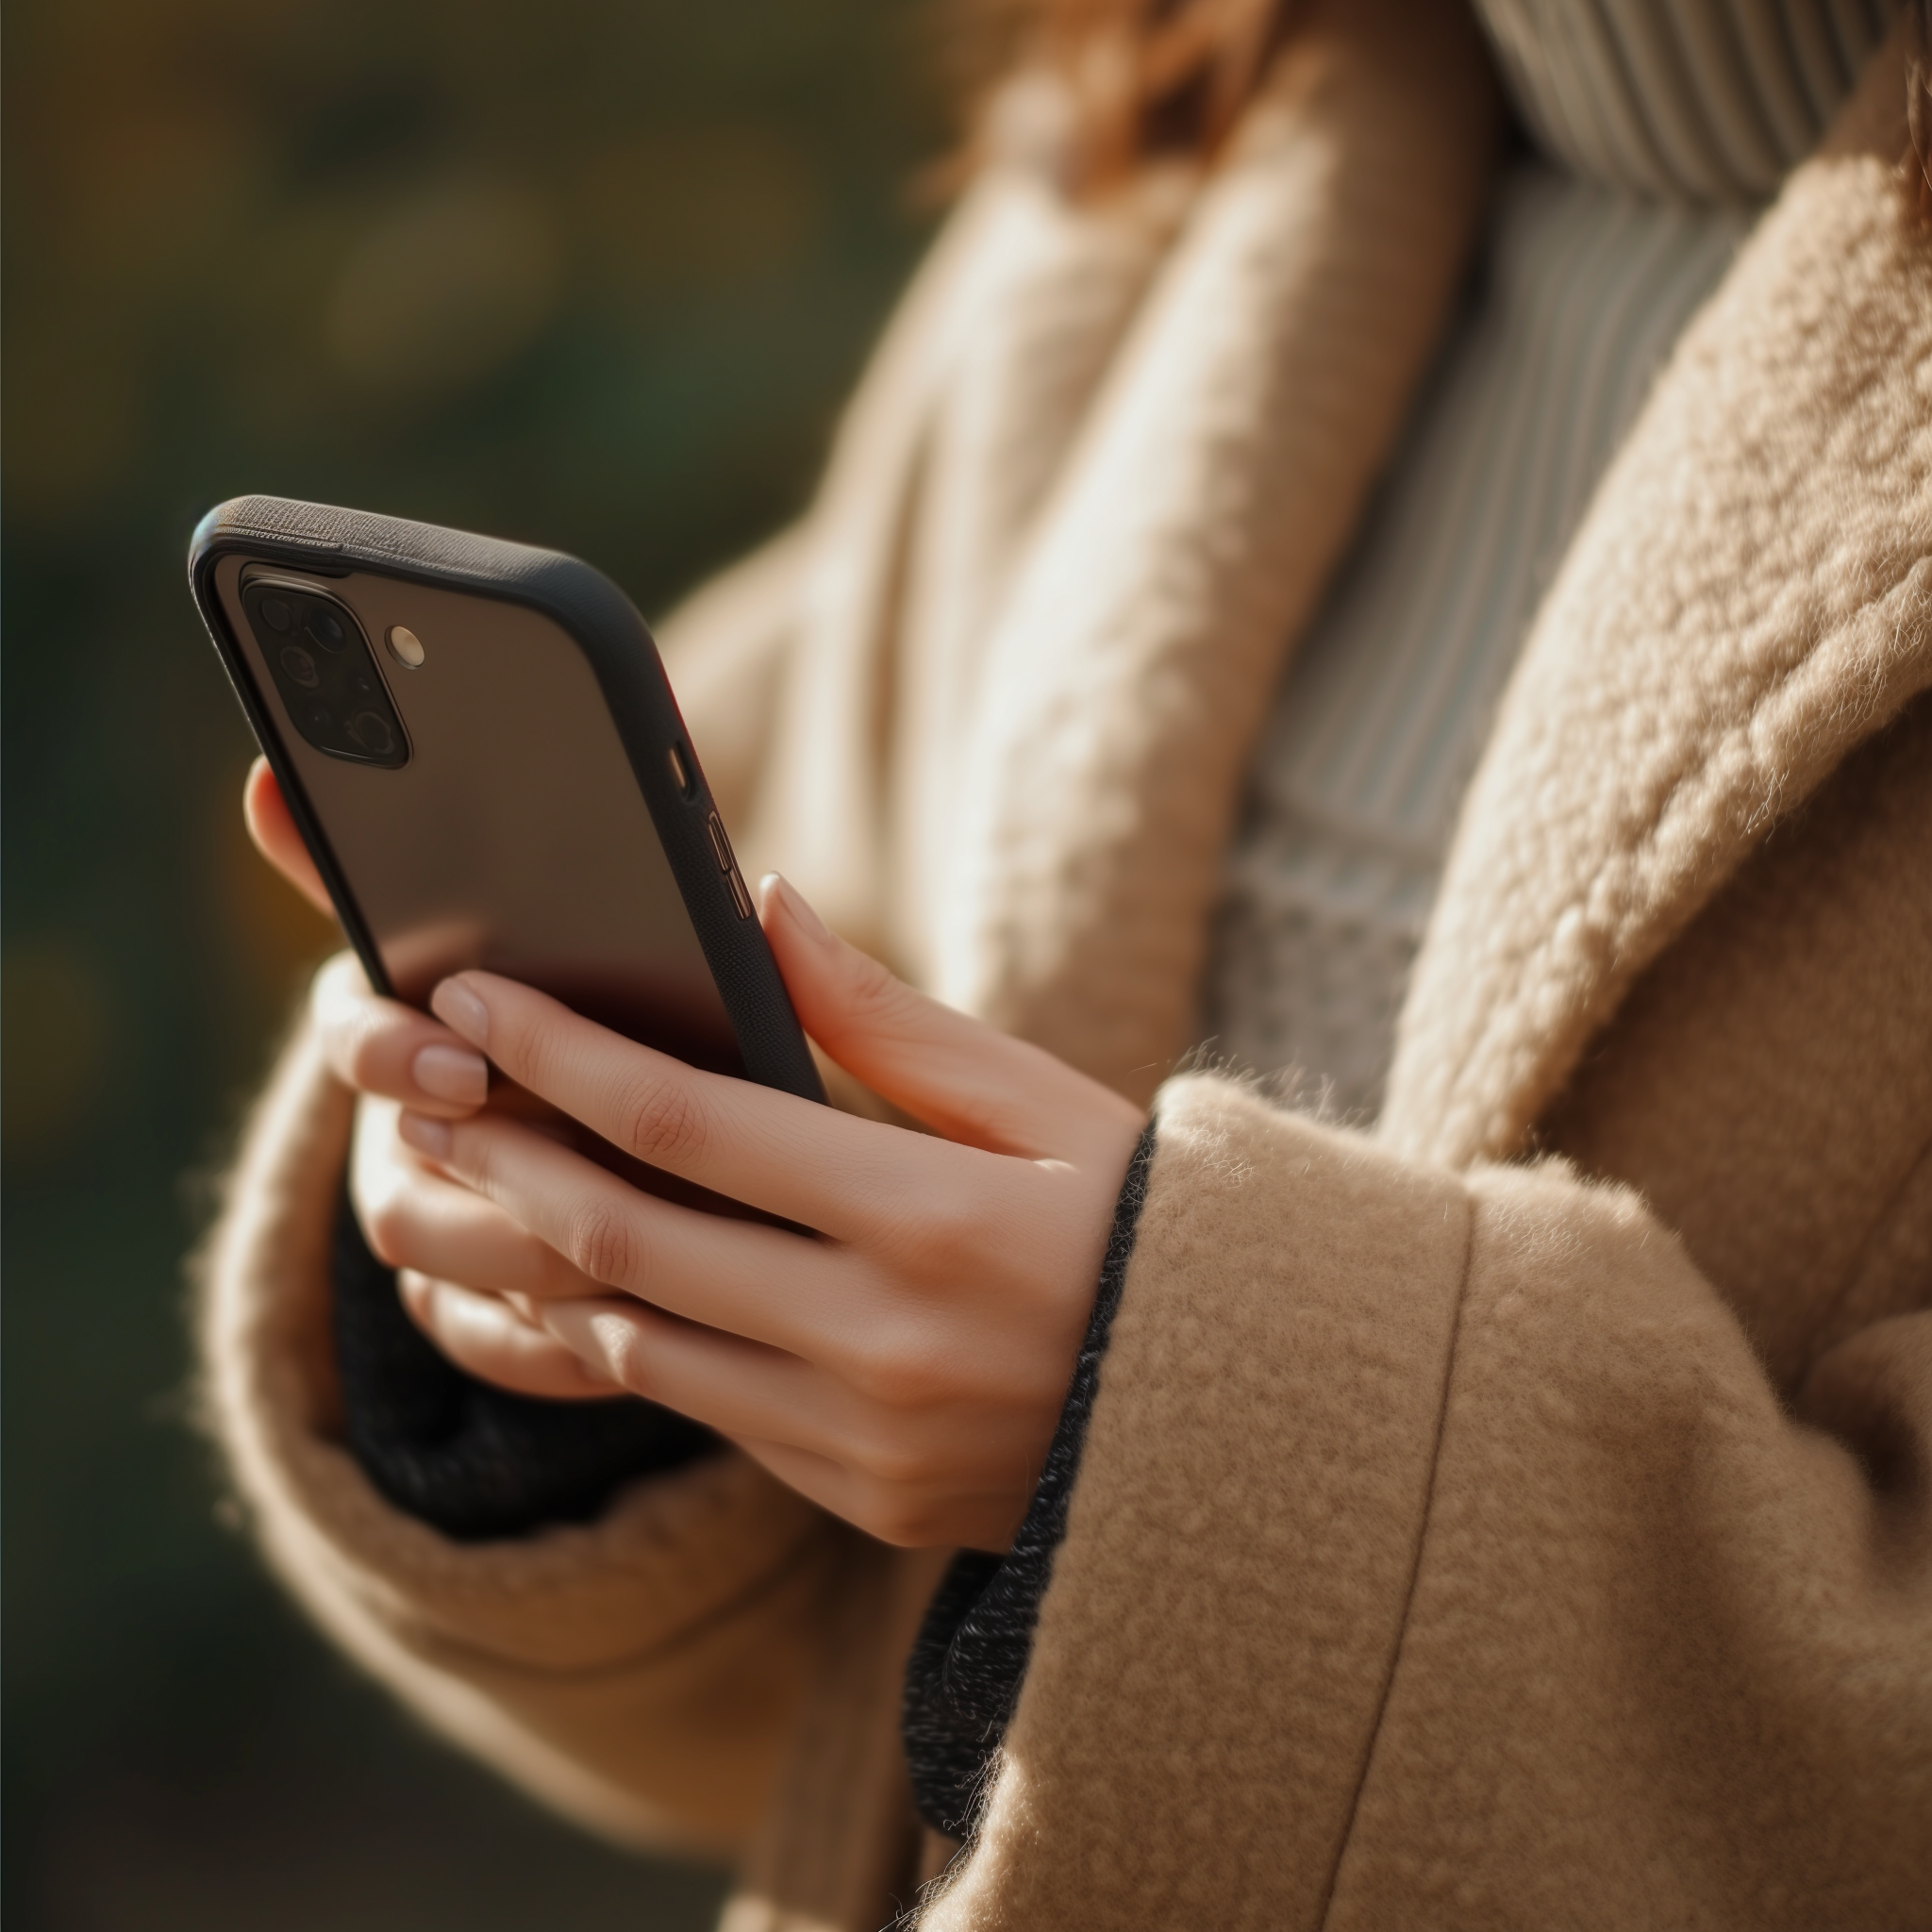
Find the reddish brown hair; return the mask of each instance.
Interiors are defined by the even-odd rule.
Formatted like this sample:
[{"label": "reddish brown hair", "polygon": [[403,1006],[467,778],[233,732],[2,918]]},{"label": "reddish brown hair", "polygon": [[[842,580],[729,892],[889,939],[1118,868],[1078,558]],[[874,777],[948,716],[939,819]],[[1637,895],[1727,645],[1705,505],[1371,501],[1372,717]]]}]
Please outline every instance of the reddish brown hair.
[{"label": "reddish brown hair", "polygon": [[1117,183],[1143,161],[1165,152],[1211,158],[1219,151],[1260,85],[1300,7],[1300,0],[988,0],[972,9],[974,93],[982,107],[988,80],[1024,63],[1043,66],[1062,78],[1074,106],[1070,163],[1073,187],[1091,192]]},{"label": "reddish brown hair", "polygon": [[[992,81],[1024,61],[1043,65],[1063,78],[1074,105],[1069,184],[1081,192],[1102,192],[1159,153],[1184,153],[1211,160],[1263,81],[1271,59],[1289,35],[1301,0],[955,0],[958,17],[965,24],[970,94],[978,119]],[[1932,0],[1907,0],[1916,40],[1907,70],[1908,148],[1904,159],[1907,192],[1920,219],[1932,226]],[[978,142],[973,138],[959,172],[970,170]]]}]

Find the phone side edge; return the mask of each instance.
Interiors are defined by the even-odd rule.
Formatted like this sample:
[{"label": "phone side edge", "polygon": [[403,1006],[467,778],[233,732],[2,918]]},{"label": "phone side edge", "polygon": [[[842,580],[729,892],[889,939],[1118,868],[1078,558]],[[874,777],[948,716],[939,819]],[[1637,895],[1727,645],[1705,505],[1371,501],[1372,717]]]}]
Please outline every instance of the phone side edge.
[{"label": "phone side edge", "polygon": [[363,966],[373,988],[386,998],[395,996],[373,937],[275,725],[230,625],[213,579],[223,558],[233,555],[258,561],[257,552],[243,540],[214,537],[203,543],[200,530],[190,558],[190,590],[234,694],[327,891],[339,923]]},{"label": "phone side edge", "polygon": [[[533,584],[531,601],[559,622],[584,651],[606,699],[696,935],[735,1031],[748,1078],[822,1104],[826,1098],[824,1084],[756,910],[741,913],[732,888],[751,898],[725,834],[726,869],[714,850],[710,826],[718,815],[696,745],[685,724],[650,629],[632,606],[591,567],[558,556],[548,585]],[[601,622],[589,621],[595,608],[586,594],[553,603],[541,591],[577,572],[608,589],[621,608]],[[687,765],[691,795],[680,793],[668,761],[674,746]],[[581,593],[591,588],[580,581],[569,587]]]}]

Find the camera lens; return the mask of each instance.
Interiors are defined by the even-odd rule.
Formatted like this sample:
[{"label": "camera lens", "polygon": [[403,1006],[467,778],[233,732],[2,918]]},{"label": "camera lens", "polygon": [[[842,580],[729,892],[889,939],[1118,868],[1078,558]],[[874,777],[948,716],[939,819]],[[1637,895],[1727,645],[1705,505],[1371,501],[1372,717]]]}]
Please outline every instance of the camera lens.
[{"label": "camera lens", "polygon": [[318,606],[311,608],[308,622],[309,635],[325,649],[334,652],[341,650],[346,642],[346,631],[340,619],[325,607]]},{"label": "camera lens", "polygon": [[293,621],[293,614],[290,606],[285,600],[277,597],[269,597],[262,600],[259,608],[263,620],[272,629],[279,633],[286,632],[290,629]]},{"label": "camera lens", "polygon": [[295,684],[305,689],[313,689],[319,684],[319,675],[314,659],[308,652],[298,645],[291,644],[283,647],[279,654],[279,662],[284,673]]},{"label": "camera lens", "polygon": [[349,728],[352,734],[363,747],[377,756],[386,756],[394,750],[395,739],[390,724],[380,715],[373,711],[359,712],[350,720]]}]

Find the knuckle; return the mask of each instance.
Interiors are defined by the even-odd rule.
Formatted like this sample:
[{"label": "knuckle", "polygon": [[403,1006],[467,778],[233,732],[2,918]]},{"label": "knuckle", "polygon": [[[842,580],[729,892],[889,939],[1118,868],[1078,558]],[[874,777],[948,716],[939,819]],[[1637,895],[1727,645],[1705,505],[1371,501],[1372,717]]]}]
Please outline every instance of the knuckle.
[{"label": "knuckle", "polygon": [[866,1431],[851,1446],[852,1460],[879,1496],[894,1496],[903,1508],[937,1475],[936,1460],[928,1445],[910,1439],[897,1429],[887,1427]]},{"label": "knuckle", "polygon": [[896,1486],[868,1483],[863,1490],[861,1526],[879,1541],[899,1547],[919,1547],[936,1541],[934,1508],[926,1497],[907,1492]]},{"label": "knuckle", "polygon": [[652,1074],[631,1080],[618,1101],[618,1117],[624,1124],[625,1151],[652,1165],[675,1169],[694,1159],[702,1153],[708,1133],[701,1102],[679,1081]]},{"label": "knuckle", "polygon": [[593,1199],[578,1208],[571,1220],[566,1254],[581,1274],[603,1286],[623,1287],[630,1285],[639,1261],[639,1243],[629,1219],[614,1203]]},{"label": "knuckle", "polygon": [[893,1329],[861,1335],[851,1345],[844,1367],[846,1382],[861,1395],[888,1408],[899,1411],[928,1408],[941,1400],[947,1391],[942,1355],[930,1339]]},{"label": "knuckle", "polygon": [[902,1218],[893,1240],[916,1277],[941,1288],[953,1288],[983,1278],[987,1263],[986,1241],[990,1221],[986,1208],[974,1191],[956,1186],[930,1191]]}]

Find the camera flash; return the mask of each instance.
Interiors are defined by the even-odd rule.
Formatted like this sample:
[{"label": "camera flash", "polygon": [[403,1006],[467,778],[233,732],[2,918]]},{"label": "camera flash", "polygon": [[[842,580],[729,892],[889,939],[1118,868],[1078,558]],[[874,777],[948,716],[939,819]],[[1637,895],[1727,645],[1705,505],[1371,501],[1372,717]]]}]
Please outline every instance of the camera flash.
[{"label": "camera flash", "polygon": [[388,648],[394,658],[407,668],[418,668],[424,663],[425,657],[425,647],[414,632],[403,625],[393,625],[387,632]]}]

